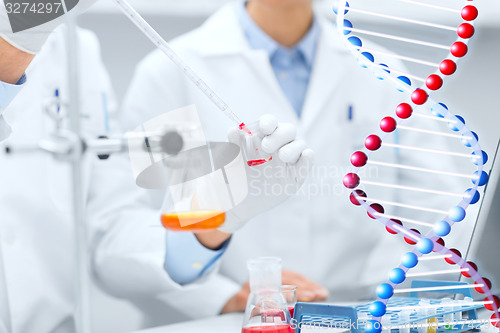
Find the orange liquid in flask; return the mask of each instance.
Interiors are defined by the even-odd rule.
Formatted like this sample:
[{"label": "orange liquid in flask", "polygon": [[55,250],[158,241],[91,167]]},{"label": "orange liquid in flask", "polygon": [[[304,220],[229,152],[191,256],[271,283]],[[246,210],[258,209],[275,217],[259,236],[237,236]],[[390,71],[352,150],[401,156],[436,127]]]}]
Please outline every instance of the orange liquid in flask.
[{"label": "orange liquid in flask", "polygon": [[222,225],[225,221],[225,213],[218,211],[192,211],[190,212],[184,212],[164,214],[161,218],[162,225],[167,229],[175,231],[199,231],[216,229]]}]

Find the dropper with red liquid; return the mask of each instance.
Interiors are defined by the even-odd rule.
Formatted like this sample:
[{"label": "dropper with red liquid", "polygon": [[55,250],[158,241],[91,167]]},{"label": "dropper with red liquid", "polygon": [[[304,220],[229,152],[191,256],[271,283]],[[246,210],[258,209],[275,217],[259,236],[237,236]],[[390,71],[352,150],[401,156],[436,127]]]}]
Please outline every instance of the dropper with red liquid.
[{"label": "dropper with red liquid", "polygon": [[[247,161],[247,165],[251,167],[261,165],[267,162],[272,160],[272,156],[269,156],[269,158],[261,158],[263,157],[259,147],[254,146],[248,142],[246,142],[247,146],[246,148],[248,160]],[[245,132],[249,137],[253,136],[252,132],[247,126],[244,122],[239,125],[239,129]],[[254,147],[248,147],[249,145]],[[253,155],[253,158],[249,157]],[[252,151],[252,153],[249,152]]]}]

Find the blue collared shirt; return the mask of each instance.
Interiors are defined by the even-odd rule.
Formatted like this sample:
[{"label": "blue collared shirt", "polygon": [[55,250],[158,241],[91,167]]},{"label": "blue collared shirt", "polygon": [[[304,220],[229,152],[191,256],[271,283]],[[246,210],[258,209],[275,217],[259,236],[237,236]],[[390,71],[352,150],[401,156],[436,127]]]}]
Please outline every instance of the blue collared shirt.
[{"label": "blue collared shirt", "polygon": [[0,142],[8,138],[11,132],[11,128],[4,118],[3,114],[3,110],[6,108],[19,92],[22,88],[26,80],[26,75],[23,75],[17,83],[18,84],[10,84],[0,81]]},{"label": "blue collared shirt", "polygon": [[310,29],[300,42],[290,49],[280,45],[265,33],[252,19],[248,14],[244,2],[238,12],[238,18],[244,33],[250,45],[254,49],[265,50],[269,55],[270,63],[273,69],[279,84],[288,100],[300,118],[307,91],[314,62],[320,31],[318,22],[315,19]]},{"label": "blue collared shirt", "polygon": [[4,110],[10,103],[22,88],[24,84],[26,81],[26,75],[23,75],[17,83],[18,84],[11,84],[0,81],[0,110]]},{"label": "blue collared shirt", "polygon": [[202,277],[211,271],[215,264],[225,251],[229,243],[229,240],[223,243],[220,249],[216,250],[210,250],[201,245],[193,234],[189,232],[167,232],[167,239],[166,254],[164,267],[172,280],[182,285],[191,283]]}]

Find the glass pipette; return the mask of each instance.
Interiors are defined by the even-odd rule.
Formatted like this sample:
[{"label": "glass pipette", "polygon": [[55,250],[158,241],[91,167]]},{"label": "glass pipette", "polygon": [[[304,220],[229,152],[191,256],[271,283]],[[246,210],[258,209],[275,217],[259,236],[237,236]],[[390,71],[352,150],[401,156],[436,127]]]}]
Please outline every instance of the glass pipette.
[{"label": "glass pipette", "polygon": [[114,0],[115,2],[126,16],[155,44],[157,48],[167,55],[174,64],[181,69],[184,74],[212,101],[228,118],[238,125],[240,129],[250,134],[251,134],[245,125],[234,112],[206,83],[206,82],[197,75],[173,50],[170,46],[141,16],[126,0]]}]

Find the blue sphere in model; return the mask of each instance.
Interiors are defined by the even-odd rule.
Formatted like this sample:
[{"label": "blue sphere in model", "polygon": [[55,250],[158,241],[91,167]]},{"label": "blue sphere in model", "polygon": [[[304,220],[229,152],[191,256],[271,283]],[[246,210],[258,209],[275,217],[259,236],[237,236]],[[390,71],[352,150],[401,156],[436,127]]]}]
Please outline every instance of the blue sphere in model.
[{"label": "blue sphere in model", "polygon": [[381,333],[382,329],[382,325],[381,322],[374,320],[369,320],[366,322],[365,331],[367,333]]},{"label": "blue sphere in model", "polygon": [[484,164],[488,161],[488,156],[486,152],[482,151],[481,152],[481,156],[477,156],[479,155],[475,152],[472,153],[471,159],[473,163],[473,164],[477,165]]},{"label": "blue sphere in model", "polygon": [[411,268],[415,267],[418,263],[418,256],[415,254],[411,252],[407,252],[402,256],[401,261],[402,265],[406,267],[407,268]]},{"label": "blue sphere in model", "polygon": [[475,204],[479,201],[480,197],[480,195],[478,191],[477,190],[472,193],[473,190],[470,188],[464,192],[464,199],[465,201],[469,201],[470,204]]},{"label": "blue sphere in model", "polygon": [[450,121],[448,124],[448,127],[453,131],[460,131],[460,129],[462,129],[465,124],[465,122],[464,118],[458,115],[455,115],[456,119],[454,121]]},{"label": "blue sphere in model", "polygon": [[[338,15],[338,10],[340,1],[335,1],[332,7],[333,12],[337,15]],[[345,5],[344,15],[348,13],[349,4],[346,0]]]},{"label": "blue sphere in model", "polygon": [[353,27],[352,23],[348,20],[345,19],[343,23],[344,28],[347,28],[343,30],[343,34],[346,35],[350,34]]},{"label": "blue sphere in model", "polygon": [[406,279],[406,275],[404,271],[400,268],[394,268],[389,274],[389,279],[392,283],[396,284],[400,284],[401,283]]},{"label": "blue sphere in model", "polygon": [[375,317],[379,317],[383,316],[386,312],[386,306],[383,302],[379,301],[374,301],[376,302],[371,303],[369,307],[369,311],[371,315]]},{"label": "blue sphere in model", "polygon": [[400,92],[404,92],[403,86],[404,88],[407,84],[407,86],[411,86],[412,85],[411,81],[408,77],[404,76],[400,76],[396,78],[401,81],[402,85],[401,84],[401,88],[397,88],[398,91]]},{"label": "blue sphere in model", "polygon": [[437,222],[434,226],[433,230],[435,234],[441,237],[445,237],[446,236],[451,232],[451,228],[450,224],[445,221],[442,220],[442,221]]},{"label": "blue sphere in model", "polygon": [[363,68],[367,68],[369,63],[370,62],[374,62],[374,57],[371,53],[367,52],[362,52],[359,56],[357,60],[361,67]]},{"label": "blue sphere in model", "polygon": [[479,174],[479,171],[475,171],[477,172],[474,172],[472,180],[473,184],[478,184],[478,186],[484,186],[488,181],[489,176],[488,175],[485,171],[481,171],[481,174]]},{"label": "blue sphere in model", "polygon": [[431,252],[432,252],[433,248],[434,248],[434,244],[431,239],[427,238],[423,238],[418,241],[417,245],[416,245],[418,250],[423,254],[427,254]]},{"label": "blue sphere in model", "polygon": [[461,140],[462,143],[467,147],[471,147],[473,146],[477,143],[478,139],[478,135],[474,132],[471,131],[471,132],[463,134]]},{"label": "blue sphere in model", "polygon": [[460,206],[451,207],[448,214],[450,219],[455,222],[460,222],[465,218],[466,214],[465,210],[461,207]]},{"label": "blue sphere in model", "polygon": [[444,104],[442,102],[431,107],[431,113],[437,117],[442,118],[443,118],[446,113],[448,109],[448,107]]},{"label": "blue sphere in model", "polygon": [[387,283],[382,283],[384,284],[380,284],[376,289],[376,293],[379,298],[384,299],[388,299],[392,297],[394,293],[394,289],[391,285]]},{"label": "blue sphere in model", "polygon": [[355,36],[352,36],[348,38],[349,43],[356,47],[358,47],[358,49],[362,46],[362,42],[359,38]]}]

